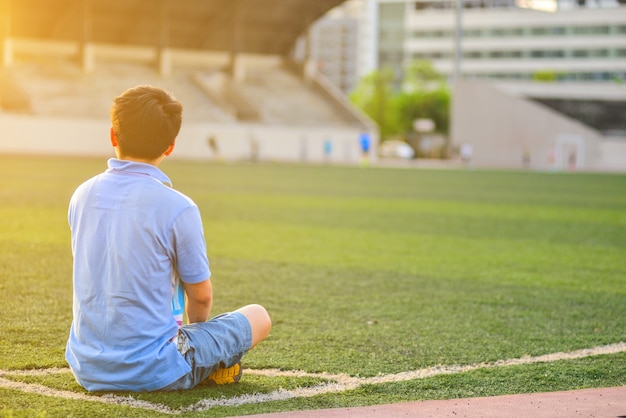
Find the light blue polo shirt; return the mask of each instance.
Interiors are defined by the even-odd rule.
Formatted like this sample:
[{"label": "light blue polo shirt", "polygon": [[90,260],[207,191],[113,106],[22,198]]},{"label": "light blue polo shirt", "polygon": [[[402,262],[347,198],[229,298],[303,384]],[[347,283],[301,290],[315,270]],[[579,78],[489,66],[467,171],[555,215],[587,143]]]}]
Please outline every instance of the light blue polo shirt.
[{"label": "light blue polo shirt", "polygon": [[210,274],[202,223],[198,208],[192,200],[168,186],[170,180],[163,172],[153,165],[110,158],[107,171],[90,179],[78,187],[71,198],[68,216],[72,239],[73,265],[73,320],[66,349],[66,358],[78,382],[89,391],[112,390],[147,391],[161,389],[189,372],[190,368],[172,341],[178,330],[171,306],[174,279],[178,274],[183,282],[198,283],[208,279]]}]

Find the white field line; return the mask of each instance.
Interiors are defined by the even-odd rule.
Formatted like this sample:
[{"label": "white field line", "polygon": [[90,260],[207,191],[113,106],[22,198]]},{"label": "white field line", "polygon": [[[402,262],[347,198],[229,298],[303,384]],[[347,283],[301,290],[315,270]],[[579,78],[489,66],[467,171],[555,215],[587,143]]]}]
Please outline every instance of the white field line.
[{"label": "white field line", "polygon": [[479,369],[520,365],[578,359],[597,355],[614,354],[626,351],[626,341],[614,344],[587,349],[578,350],[571,352],[558,352],[534,357],[526,356],[517,359],[501,360],[491,363],[482,363],[460,366],[449,366],[439,365],[428,368],[394,374],[380,375],[367,378],[352,377],[345,374],[311,373],[300,371],[281,371],[277,369],[245,370],[247,374],[267,376],[298,377],[308,377],[323,378],[347,385],[355,385],[376,384],[414,380],[449,374],[461,373]]},{"label": "white field line", "polygon": [[281,389],[265,394],[250,394],[229,398],[201,400],[190,406],[175,410],[163,405],[137,400],[133,398],[114,395],[95,396],[73,392],[52,389],[42,385],[16,382],[3,378],[8,376],[45,375],[70,372],[70,369],[55,369],[12,371],[0,371],[0,387],[18,390],[31,393],[68,399],[92,401],[110,404],[122,405],[170,414],[207,410],[219,406],[234,406],[315,396],[323,394],[344,392],[366,385],[400,382],[452,374],[463,373],[475,370],[491,368],[579,359],[592,356],[621,353],[626,351],[626,342],[573,351],[553,353],[534,357],[529,356],[513,359],[458,366],[447,366],[443,365],[411,371],[365,378],[353,377],[345,374],[311,373],[299,371],[282,371],[277,369],[245,370],[245,374],[272,377],[276,376],[289,377],[310,377],[326,379],[330,381],[311,387],[289,390]]},{"label": "white field line", "polygon": [[[43,385],[18,382],[10,380],[0,377],[0,387],[34,394],[73,400],[87,401],[96,402],[114,405],[126,405],[131,407],[172,414],[177,412],[164,405],[156,404],[145,401],[137,400],[131,397],[124,397],[112,394],[108,394],[101,396],[96,396],[80,393],[62,390],[53,389]],[[17,373],[1,371],[0,376],[5,375],[19,375]],[[69,369],[53,369],[58,372],[69,371]]]}]

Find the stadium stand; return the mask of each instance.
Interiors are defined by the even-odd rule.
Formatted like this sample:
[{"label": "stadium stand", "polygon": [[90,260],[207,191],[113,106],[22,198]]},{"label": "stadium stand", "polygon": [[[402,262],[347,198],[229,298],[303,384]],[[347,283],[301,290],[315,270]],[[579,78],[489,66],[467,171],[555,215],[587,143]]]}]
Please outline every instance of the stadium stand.
[{"label": "stadium stand", "polygon": [[[178,156],[208,159],[207,136],[218,135],[224,158],[249,158],[252,138],[260,142],[261,156],[273,160],[290,160],[329,161],[322,154],[323,142],[333,138],[342,143],[343,153],[334,157],[336,161],[355,163],[359,161],[358,138],[365,131],[376,141],[377,135],[375,125],[315,74],[305,74],[304,63],[291,63],[290,54],[299,36],[304,34],[312,21],[341,1],[268,0],[250,1],[189,0],[185,2],[132,0],[52,0],[42,3],[32,0],[17,1],[0,0],[0,39],[4,67],[0,79],[0,116],[5,120],[3,132],[37,135],[31,128],[24,130],[20,126],[42,121],[44,127],[62,120],[65,125],[80,119],[98,121],[97,127],[76,129],[74,135],[94,135],[108,115],[112,98],[127,88],[139,84],[159,85],[172,92],[185,106],[186,145],[179,148]],[[16,148],[15,141],[0,140],[0,151],[20,152],[37,145],[36,139],[23,137],[19,142],[24,148]],[[77,137],[65,139],[68,144],[83,143]],[[18,111],[32,119],[10,117]],[[9,93],[9,88],[21,93]]]}]

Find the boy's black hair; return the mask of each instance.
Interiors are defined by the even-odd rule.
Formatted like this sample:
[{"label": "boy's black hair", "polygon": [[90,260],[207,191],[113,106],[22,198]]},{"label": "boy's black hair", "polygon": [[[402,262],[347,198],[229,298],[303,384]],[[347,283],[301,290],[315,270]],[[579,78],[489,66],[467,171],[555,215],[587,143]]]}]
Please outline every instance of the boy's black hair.
[{"label": "boy's black hair", "polygon": [[182,104],[171,95],[161,88],[147,85],[141,85],[129,89],[114,99],[110,112],[112,126],[118,141],[118,145],[121,155],[131,157],[151,160],[160,157],[175,140],[179,132],[182,122]]}]

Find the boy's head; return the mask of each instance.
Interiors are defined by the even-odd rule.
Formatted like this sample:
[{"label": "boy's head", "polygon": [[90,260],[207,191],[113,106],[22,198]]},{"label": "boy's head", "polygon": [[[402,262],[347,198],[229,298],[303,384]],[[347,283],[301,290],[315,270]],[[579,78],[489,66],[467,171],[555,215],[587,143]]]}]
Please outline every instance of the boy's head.
[{"label": "boy's head", "polygon": [[114,99],[110,112],[112,128],[116,138],[119,151],[122,156],[148,160],[152,160],[159,157],[173,144],[182,124],[182,104],[161,88],[145,85],[141,85],[127,90]]}]

